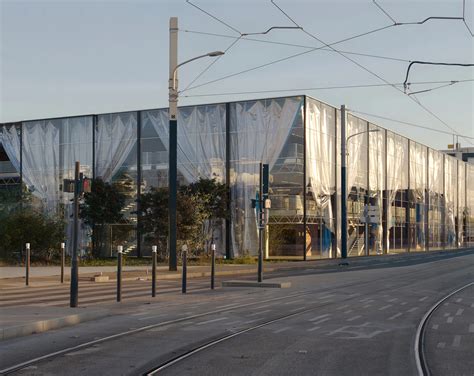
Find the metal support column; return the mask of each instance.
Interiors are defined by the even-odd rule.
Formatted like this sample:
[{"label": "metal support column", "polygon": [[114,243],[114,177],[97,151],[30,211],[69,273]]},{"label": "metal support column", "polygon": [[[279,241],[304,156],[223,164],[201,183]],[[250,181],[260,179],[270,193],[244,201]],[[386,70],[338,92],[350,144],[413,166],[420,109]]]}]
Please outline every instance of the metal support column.
[{"label": "metal support column", "polygon": [[344,104],[341,107],[341,257],[343,260],[347,258],[347,197],[346,164],[347,160],[346,149],[346,109]]},{"label": "metal support column", "polygon": [[[407,252],[410,252],[412,234],[411,223],[411,205],[410,201],[411,193],[411,160],[410,143],[408,139],[407,144],[407,157],[408,162],[407,171],[407,187],[405,197],[406,202],[405,203],[405,230],[406,248]],[[393,156],[394,158],[397,156]]]},{"label": "metal support column", "polygon": [[[335,190],[333,198],[331,201],[331,205],[333,205],[333,222],[334,230],[333,228],[332,247],[332,251],[331,258],[337,257],[338,241],[339,234],[338,225],[339,220],[338,215],[338,184],[337,173],[335,173],[334,178]],[[337,158],[338,154],[337,131],[338,126],[337,121],[337,110],[335,107],[334,112],[334,132],[335,136],[334,147],[334,166],[336,172],[337,170]]]},{"label": "metal support column", "polygon": [[307,223],[307,209],[306,205],[307,183],[307,174],[306,167],[307,169],[306,158],[306,138],[307,140],[306,134],[306,130],[307,126],[306,121],[307,116],[306,115],[306,96],[304,96],[303,109],[303,230],[302,234],[303,238],[303,260],[306,261],[307,257],[306,255],[307,251],[306,239]]},{"label": "metal support column", "polygon": [[[389,250],[389,244],[388,240],[389,236],[388,228],[389,224],[389,220],[392,220],[388,216],[389,206],[392,204],[389,201],[388,187],[387,168],[387,150],[388,152],[387,143],[387,130],[384,130],[384,164],[383,168],[384,172],[383,202],[382,219],[382,245],[383,253],[387,254]],[[402,156],[397,156],[395,157],[399,158]]]},{"label": "metal support column", "polygon": [[137,255],[138,259],[141,257],[142,235],[142,225],[141,216],[142,218],[141,209],[141,186],[142,180],[141,157],[141,137],[142,119],[142,115],[141,111],[137,111],[136,115],[137,117],[137,176],[136,180],[137,184],[136,213],[137,218],[136,233]]},{"label": "metal support column", "polygon": [[[442,155],[443,166],[442,171],[442,179],[443,191],[441,203],[442,203],[441,210],[441,236],[440,234],[441,240],[441,245],[444,250],[445,250],[447,241],[446,233],[446,206],[447,202],[446,197],[446,160],[444,152]],[[438,207],[440,201],[438,197]]]},{"label": "metal support column", "polygon": [[365,255],[369,255],[370,242],[369,235],[368,209],[370,202],[369,203],[370,185],[370,132],[369,134],[370,128],[370,124],[371,123],[367,122],[366,135],[365,134],[367,147],[366,150],[366,191],[364,197],[364,217],[365,221],[364,226],[364,239]]},{"label": "metal support column", "polygon": [[425,251],[429,251],[429,229],[430,231],[429,222],[430,201],[429,178],[429,150],[430,149],[426,148],[426,173],[425,178],[426,176],[425,183],[425,196],[424,225],[424,230],[425,234],[424,238],[425,244]]},{"label": "metal support column", "polygon": [[76,160],[75,165],[74,190],[74,202],[73,225],[73,239],[71,259],[71,267],[70,290],[70,307],[77,307],[78,303],[78,238],[78,222],[79,200],[79,178],[80,162]]},{"label": "metal support column", "polygon": [[231,182],[230,178],[231,160],[231,128],[230,103],[226,103],[225,131],[226,149],[225,172],[225,181],[227,193],[227,209],[228,215],[225,220],[225,242],[226,246],[225,253],[226,259],[232,259],[231,225],[232,227],[231,212]]}]

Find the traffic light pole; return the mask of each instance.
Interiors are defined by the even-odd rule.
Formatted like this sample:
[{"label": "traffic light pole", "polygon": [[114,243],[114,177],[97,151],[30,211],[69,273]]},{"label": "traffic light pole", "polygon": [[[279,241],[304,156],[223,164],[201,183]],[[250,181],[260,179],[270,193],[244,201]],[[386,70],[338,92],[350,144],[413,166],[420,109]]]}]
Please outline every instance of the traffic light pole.
[{"label": "traffic light pole", "polygon": [[78,252],[77,253],[78,237],[78,222],[79,200],[80,187],[79,186],[80,182],[79,178],[80,162],[76,160],[75,165],[74,194],[74,203],[73,226],[73,241],[72,245],[71,266],[70,294],[70,307],[78,307],[78,262],[77,258]]},{"label": "traffic light pole", "polygon": [[261,162],[259,165],[259,206],[257,222],[258,222],[258,235],[259,239],[258,240],[259,244],[258,255],[258,282],[262,282],[263,278],[262,273],[263,275],[263,251],[262,247],[263,239],[263,225],[262,227],[263,218],[262,213],[263,215],[265,209],[263,208],[264,204],[263,189],[263,165]]}]

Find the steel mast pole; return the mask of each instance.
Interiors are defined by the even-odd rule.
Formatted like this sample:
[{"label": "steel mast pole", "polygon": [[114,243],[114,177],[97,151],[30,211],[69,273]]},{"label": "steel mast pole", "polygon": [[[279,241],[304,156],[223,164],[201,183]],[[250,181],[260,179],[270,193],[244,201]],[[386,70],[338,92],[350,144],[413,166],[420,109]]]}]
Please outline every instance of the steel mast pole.
[{"label": "steel mast pole", "polygon": [[169,174],[169,236],[168,240],[169,254],[169,271],[177,271],[177,254],[176,250],[177,244],[177,108],[178,96],[177,63],[178,37],[178,17],[171,17],[169,25],[170,44],[169,48]]},{"label": "steel mast pole", "polygon": [[347,161],[346,142],[346,109],[344,104],[341,107],[341,259],[344,260],[341,264],[345,264],[346,263],[345,259],[347,258],[347,180],[347,176],[346,165]]}]

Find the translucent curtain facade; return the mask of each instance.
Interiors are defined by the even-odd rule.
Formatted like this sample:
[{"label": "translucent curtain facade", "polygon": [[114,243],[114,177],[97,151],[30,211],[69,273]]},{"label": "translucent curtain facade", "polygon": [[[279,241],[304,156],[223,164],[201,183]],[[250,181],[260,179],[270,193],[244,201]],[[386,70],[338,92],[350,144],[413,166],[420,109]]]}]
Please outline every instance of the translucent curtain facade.
[{"label": "translucent curtain facade", "polygon": [[428,179],[429,201],[428,226],[429,242],[429,249],[434,250],[442,248],[444,244],[445,232],[444,219],[445,221],[445,206],[444,183],[444,154],[428,148]]},{"label": "translucent curtain facade", "polygon": [[408,229],[407,216],[409,212],[408,187],[408,173],[409,169],[408,160],[408,139],[387,130],[387,201],[387,230],[388,240],[387,244],[389,253],[404,251],[408,250]]},{"label": "translucent curtain facade", "polygon": [[22,167],[23,181],[34,198],[33,205],[47,214],[56,215],[59,211],[59,204],[61,195],[60,190],[60,186],[61,182],[59,173],[60,155],[59,157],[60,141],[60,132],[61,122],[58,120],[46,120],[40,121],[24,122],[22,126]]},{"label": "translucent curtain facade", "polygon": [[369,175],[369,182],[368,197],[365,208],[365,220],[367,223],[367,235],[365,240],[366,254],[374,255],[383,253],[383,226],[386,225],[383,221],[383,216],[385,184],[385,130],[369,123]]},{"label": "translucent curtain facade", "polygon": [[117,245],[122,245],[125,253],[132,254],[136,253],[136,225],[137,221],[136,214],[137,170],[137,112],[133,112],[98,115],[95,130],[95,177],[107,182],[116,184],[121,192],[126,195],[126,204],[122,211],[124,219],[121,223],[108,224],[102,230],[96,227],[96,231],[101,231],[106,240],[101,252],[104,256],[112,256],[116,251]]},{"label": "translucent curtain facade", "polygon": [[336,229],[336,175],[338,171],[336,164],[336,113],[334,108],[308,98],[306,104],[306,221],[307,225],[306,232],[306,258],[331,258],[336,256],[337,243],[335,239]]},{"label": "translucent curtain facade", "polygon": [[409,173],[410,179],[409,183],[410,225],[409,233],[410,241],[410,249],[414,251],[426,250],[426,233],[427,229],[425,217],[427,212],[426,205],[428,200],[427,191],[427,148],[424,146],[413,141],[409,141],[410,159],[410,169]]},{"label": "translucent curtain facade", "polygon": [[462,247],[465,245],[466,239],[466,215],[467,211],[466,198],[466,166],[463,162],[458,162],[458,177],[456,186],[457,188],[458,206],[457,204],[456,222],[457,246]]},{"label": "translucent curtain facade", "polygon": [[348,113],[346,125],[347,174],[347,217],[348,241],[347,248],[348,256],[358,256],[366,254],[367,250],[365,243],[368,226],[364,220],[365,216],[364,211],[369,199],[368,192],[369,161],[368,156],[368,123]]},{"label": "translucent curtain facade", "polygon": [[[301,97],[230,103],[230,137],[231,147],[230,170],[231,192],[232,245],[234,255],[256,254],[258,247],[258,238],[255,211],[251,206],[251,199],[255,198],[259,182],[259,162],[269,164],[270,172],[270,195],[272,199],[272,208],[270,212],[271,225],[268,230],[269,246],[271,248],[276,231],[282,230],[277,237],[283,240],[279,249],[269,250],[270,255],[277,256],[284,248],[286,254],[290,256],[303,254],[301,226],[294,226],[295,222],[302,223],[304,214],[303,203],[303,158],[299,158],[301,155],[304,132],[301,113],[303,102]],[[273,224],[282,224],[283,220],[289,225],[276,228]]]},{"label": "translucent curtain facade", "polygon": [[445,155],[445,161],[444,186],[445,196],[444,225],[443,234],[444,232],[443,246],[451,248],[456,247],[456,223],[458,203],[458,194],[457,190],[458,178],[457,160],[455,158]]},{"label": "translucent curtain facade", "polygon": [[[226,173],[225,169],[226,147],[226,107],[223,103],[218,105],[194,106],[180,108],[178,114],[178,148],[177,152],[178,182],[182,184],[188,184],[196,181],[200,178],[212,178],[221,183],[225,183]],[[151,187],[159,187],[168,186],[169,119],[167,109],[147,111],[142,112],[142,146],[141,156],[143,187],[145,192]],[[225,253],[225,239],[224,222],[214,228],[214,241],[219,252]],[[209,229],[209,242],[212,235]]]},{"label": "translucent curtain facade", "polygon": [[467,208],[466,209],[466,245],[470,246],[474,245],[474,165],[466,164],[467,173],[466,190],[466,198],[467,196],[466,204]]},{"label": "translucent curtain facade", "polygon": [[0,127],[0,143],[5,151],[10,161],[17,172],[20,172],[20,164],[21,142],[21,128],[15,125],[4,125]]}]

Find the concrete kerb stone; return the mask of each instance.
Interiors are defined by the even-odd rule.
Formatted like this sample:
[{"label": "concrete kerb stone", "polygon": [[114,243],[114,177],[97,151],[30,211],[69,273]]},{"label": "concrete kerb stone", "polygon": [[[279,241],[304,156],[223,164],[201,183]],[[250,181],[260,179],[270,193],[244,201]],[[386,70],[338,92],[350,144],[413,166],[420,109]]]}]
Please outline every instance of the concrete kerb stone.
[{"label": "concrete kerb stone", "polygon": [[51,319],[40,320],[19,325],[0,328],[0,340],[4,340],[40,333],[69,326],[76,325],[82,322],[93,320],[107,316],[109,314],[108,310],[98,310],[94,311],[84,312]]},{"label": "concrete kerb stone", "polygon": [[291,282],[287,281],[282,282],[278,281],[261,282],[249,281],[242,281],[236,280],[234,281],[223,281],[222,284],[223,287],[246,287],[269,288],[290,288],[291,286]]}]

